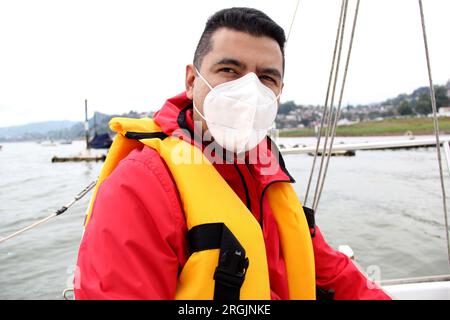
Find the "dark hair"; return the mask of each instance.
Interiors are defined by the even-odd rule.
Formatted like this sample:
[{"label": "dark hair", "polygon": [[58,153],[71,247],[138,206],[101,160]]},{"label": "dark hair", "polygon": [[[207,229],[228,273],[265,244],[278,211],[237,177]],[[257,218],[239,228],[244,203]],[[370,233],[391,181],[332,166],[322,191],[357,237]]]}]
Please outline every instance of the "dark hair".
[{"label": "dark hair", "polygon": [[204,56],[212,49],[211,38],[215,31],[221,28],[226,28],[247,33],[254,36],[259,37],[266,36],[275,40],[278,44],[281,50],[283,58],[283,68],[284,66],[284,47],[286,40],[284,30],[268,16],[264,13],[258,10],[252,8],[238,7],[234,7],[232,8],[224,9],[217,12],[209,18],[197,46],[194,56],[194,64],[199,70]]}]

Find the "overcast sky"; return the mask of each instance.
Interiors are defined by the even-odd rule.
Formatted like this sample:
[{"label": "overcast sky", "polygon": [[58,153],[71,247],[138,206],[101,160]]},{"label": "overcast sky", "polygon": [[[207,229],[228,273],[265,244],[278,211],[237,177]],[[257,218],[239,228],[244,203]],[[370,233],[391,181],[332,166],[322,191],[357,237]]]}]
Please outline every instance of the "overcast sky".
[{"label": "overcast sky", "polygon": [[[146,111],[159,109],[165,100],[184,90],[185,65],[191,62],[195,48],[207,18],[218,9],[234,6],[246,6],[261,9],[288,31],[297,0],[192,0],[188,1],[82,0],[73,1],[59,0],[0,0],[0,127],[47,120],[84,120],[84,98],[88,99],[91,116],[94,110],[106,113],[122,113],[131,110]],[[344,98],[344,104],[372,103],[383,100],[428,84],[418,4],[418,0],[361,0],[360,12]],[[292,31],[286,54],[285,86],[281,101],[293,100],[303,104],[323,104],[341,1],[337,0],[300,0],[299,10]],[[445,84],[450,77],[450,0],[423,0],[434,80],[435,84]],[[355,0],[350,0],[349,18],[352,19]]]}]

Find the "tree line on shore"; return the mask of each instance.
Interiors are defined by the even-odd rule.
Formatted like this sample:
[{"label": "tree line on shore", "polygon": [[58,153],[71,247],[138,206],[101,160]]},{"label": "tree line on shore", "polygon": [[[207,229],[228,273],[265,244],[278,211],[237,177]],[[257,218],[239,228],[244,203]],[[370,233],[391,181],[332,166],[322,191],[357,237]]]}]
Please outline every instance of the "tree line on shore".
[{"label": "tree line on shore", "polygon": [[[388,99],[382,102],[364,105],[350,105],[342,106],[341,111],[340,119],[344,119],[350,122],[358,122],[383,118],[389,118],[401,116],[424,116],[432,113],[432,109],[431,100],[428,87],[421,87],[408,94],[401,94],[394,98]],[[313,127],[320,120],[323,111],[323,107],[319,105],[299,105],[292,101],[288,101],[280,104],[277,119],[277,128],[290,128]],[[438,109],[445,107],[449,107],[450,100],[448,94],[450,90],[450,81],[445,85],[439,85],[435,86],[436,105]]]}]

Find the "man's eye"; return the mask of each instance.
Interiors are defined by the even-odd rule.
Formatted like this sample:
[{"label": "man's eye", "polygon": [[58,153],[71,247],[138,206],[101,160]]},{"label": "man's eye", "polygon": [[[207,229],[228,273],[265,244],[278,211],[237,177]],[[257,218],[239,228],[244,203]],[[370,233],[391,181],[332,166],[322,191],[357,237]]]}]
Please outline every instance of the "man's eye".
[{"label": "man's eye", "polygon": [[219,70],[219,71],[227,73],[237,73],[233,70],[235,69],[229,68],[223,68]]},{"label": "man's eye", "polygon": [[260,76],[260,79],[266,81],[268,81],[276,84],[277,83],[275,79],[269,76]]}]

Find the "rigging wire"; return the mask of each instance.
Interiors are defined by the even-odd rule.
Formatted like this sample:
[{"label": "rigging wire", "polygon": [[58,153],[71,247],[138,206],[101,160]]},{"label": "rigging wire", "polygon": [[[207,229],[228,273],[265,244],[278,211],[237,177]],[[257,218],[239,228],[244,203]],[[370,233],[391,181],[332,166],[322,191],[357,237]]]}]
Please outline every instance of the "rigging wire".
[{"label": "rigging wire", "polygon": [[422,0],[418,0],[419,2],[420,16],[421,18],[422,32],[426,57],[427,67],[429,82],[429,86],[431,101],[433,116],[434,131],[436,139],[436,149],[439,168],[441,189],[442,193],[445,226],[446,242],[447,240],[448,261],[450,267],[450,241],[449,237],[448,216],[446,196],[445,186],[443,172],[441,155],[440,144],[439,121],[438,123],[437,112],[435,94],[431,71],[431,65],[429,55],[428,43],[426,34],[424,12],[423,7]]},{"label": "rigging wire", "polygon": [[313,210],[315,210],[317,205],[317,198],[320,185],[322,180],[324,179],[323,174],[324,161],[326,152],[326,148],[328,144],[328,140],[330,135],[331,121],[333,115],[334,101],[335,91],[339,73],[340,61],[341,57],[344,34],[347,15],[348,4],[348,0],[345,0],[345,4],[342,22],[338,54],[337,58],[336,71],[334,77],[333,86],[330,104],[330,108],[325,137],[319,170],[313,201]]},{"label": "rigging wire", "polygon": [[296,5],[294,11],[293,17],[292,17],[290,25],[286,39],[285,46],[284,45],[284,49],[286,52],[287,45],[289,42],[290,37],[293,27],[295,21],[297,16],[298,7],[299,7],[300,0],[297,0],[296,3]]},{"label": "rigging wire", "polygon": [[75,203],[85,196],[89,191],[95,187],[97,180],[93,181],[74,197],[74,199],[65,205],[58,209],[53,213],[47,217],[32,224],[13,233],[4,238],[0,238],[0,244],[23,233],[24,232],[34,228],[60,215],[66,211],[68,209]]},{"label": "rigging wire", "polygon": [[[327,172],[330,159],[335,136],[336,134],[337,123],[340,117],[341,108],[343,95],[347,76],[353,44],[354,36],[356,28],[357,19],[359,11],[360,0],[357,0],[354,16],[348,51],[341,88],[337,109],[334,120],[332,128],[331,136],[331,140],[328,151],[327,156],[323,178],[321,181],[320,187],[318,193],[317,200],[314,207],[314,210],[317,210],[324,184]],[[321,156],[324,157],[324,154]]]},{"label": "rigging wire", "polygon": [[317,138],[313,161],[311,169],[304,200],[304,204],[306,207],[311,184],[313,175],[315,170],[315,166],[322,134],[325,119],[328,115],[328,105],[329,95],[335,67],[336,56],[340,35],[344,8],[344,4],[345,0],[342,0],[340,15],[336,36],[331,67],[329,77],[326,95],[323,112],[321,119],[321,122],[319,130],[317,133]]}]

